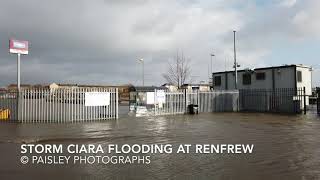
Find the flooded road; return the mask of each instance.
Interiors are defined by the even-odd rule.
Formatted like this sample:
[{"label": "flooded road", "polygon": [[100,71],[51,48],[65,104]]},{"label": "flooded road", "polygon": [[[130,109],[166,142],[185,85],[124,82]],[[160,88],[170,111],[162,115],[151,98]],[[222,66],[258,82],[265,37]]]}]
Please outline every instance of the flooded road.
[{"label": "flooded road", "polygon": [[[26,179],[26,177],[33,177],[33,179],[167,179],[320,179],[320,118],[313,114],[293,116],[256,113],[204,113],[193,116],[186,115],[136,118],[132,117],[123,117],[117,120],[109,120],[105,122],[99,122],[68,124],[18,124],[0,123],[0,129],[0,179]],[[62,144],[69,144],[73,143],[82,144],[172,144],[254,144],[254,152],[249,154],[151,154],[151,164],[130,164],[106,165],[102,164],[84,165],[34,165],[30,164],[22,165],[20,161],[20,146],[23,143]]]}]

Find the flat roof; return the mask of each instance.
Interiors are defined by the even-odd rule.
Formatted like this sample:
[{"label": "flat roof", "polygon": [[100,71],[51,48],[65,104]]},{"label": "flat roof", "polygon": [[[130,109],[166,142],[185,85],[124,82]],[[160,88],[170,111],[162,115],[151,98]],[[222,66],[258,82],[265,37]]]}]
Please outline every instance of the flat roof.
[{"label": "flat roof", "polygon": [[[276,69],[282,68],[297,67],[307,68],[311,68],[311,67],[300,64],[290,64],[292,65],[288,65],[274,66],[269,67],[257,68],[252,69],[255,70],[261,70]],[[215,72],[211,73],[214,74],[212,75],[217,74],[230,73],[234,73],[234,69],[233,71],[225,71]],[[238,72],[243,72],[247,70],[245,69],[241,69],[241,70],[236,71]]]},{"label": "flat roof", "polygon": [[184,85],[180,85],[183,86],[210,86],[210,84],[182,84]]},{"label": "flat roof", "polygon": [[167,90],[167,88],[162,86],[163,87],[159,86],[161,87],[153,86],[133,86],[132,89],[133,91],[140,92],[154,92],[155,89],[160,90]]}]

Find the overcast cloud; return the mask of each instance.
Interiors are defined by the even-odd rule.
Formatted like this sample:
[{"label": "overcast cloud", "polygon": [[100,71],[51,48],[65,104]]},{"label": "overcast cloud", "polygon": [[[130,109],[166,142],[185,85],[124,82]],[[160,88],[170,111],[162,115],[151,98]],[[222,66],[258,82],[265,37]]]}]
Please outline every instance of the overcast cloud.
[{"label": "overcast cloud", "polygon": [[[242,67],[257,67],[297,63],[301,63],[314,66],[320,70],[320,64],[317,58],[320,24],[318,24],[320,3],[318,0],[274,0],[268,1],[232,0],[228,1],[218,0],[94,0],[57,0],[53,1],[29,0],[5,0],[0,2],[0,87],[16,81],[16,56],[8,54],[8,39],[13,38],[30,41],[29,55],[23,56],[21,69],[22,83],[41,83],[48,84],[53,82],[66,83],[109,84],[122,84],[131,83],[135,85],[141,84],[141,66],[137,60],[144,57],[146,70],[146,85],[159,85],[165,82],[161,75],[166,69],[167,62],[171,59],[177,51],[182,51],[191,60],[193,81],[197,83],[202,80],[208,81],[208,67],[210,63],[210,53],[215,53],[213,71],[230,70],[232,66],[233,52],[233,29],[237,30],[237,56]],[[319,82],[319,70],[315,69],[314,80]]]}]

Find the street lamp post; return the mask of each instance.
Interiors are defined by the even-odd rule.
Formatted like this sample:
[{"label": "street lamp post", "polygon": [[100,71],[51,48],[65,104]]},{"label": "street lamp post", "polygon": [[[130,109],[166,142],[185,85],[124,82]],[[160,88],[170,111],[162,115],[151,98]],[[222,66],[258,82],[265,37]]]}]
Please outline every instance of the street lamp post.
[{"label": "street lamp post", "polygon": [[313,89],[313,74],[314,68],[311,66],[310,70],[311,74],[311,89]]},{"label": "street lamp post", "polygon": [[210,82],[213,83],[213,76],[212,78],[213,69],[212,64],[213,66],[212,60],[213,62],[213,58],[215,55],[214,54],[210,54],[211,60],[210,64],[211,62],[210,69],[210,77],[212,81]]},{"label": "street lamp post", "polygon": [[139,59],[139,60],[142,64],[142,86],[144,86],[144,59],[140,58],[142,59]]},{"label": "street lamp post", "polygon": [[234,35],[234,61],[235,75],[235,89],[237,89],[237,78],[238,80],[237,73],[237,68],[238,66],[236,58],[236,47],[235,43],[236,35],[236,31],[235,30],[233,31]]},{"label": "street lamp post", "polygon": [[213,57],[216,55],[212,54],[210,55],[211,57],[211,75],[213,71],[213,69],[212,64],[213,66],[212,60],[213,62]]}]

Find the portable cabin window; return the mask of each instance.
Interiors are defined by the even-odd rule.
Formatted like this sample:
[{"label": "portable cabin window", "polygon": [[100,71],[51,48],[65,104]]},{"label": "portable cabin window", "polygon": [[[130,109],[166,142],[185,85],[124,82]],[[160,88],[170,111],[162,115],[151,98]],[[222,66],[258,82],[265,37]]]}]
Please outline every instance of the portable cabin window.
[{"label": "portable cabin window", "polygon": [[214,79],[214,85],[217,86],[221,86],[221,76],[215,76]]},{"label": "portable cabin window", "polygon": [[196,86],[192,87],[192,90],[199,90],[201,88],[199,86]]},{"label": "portable cabin window", "polygon": [[297,82],[302,82],[302,72],[301,71],[297,71]]},{"label": "portable cabin window", "polygon": [[256,80],[265,80],[265,72],[259,72],[257,73],[256,74]]},{"label": "portable cabin window", "polygon": [[251,74],[250,73],[246,73],[244,74],[243,75],[243,85],[250,85],[251,83]]}]

